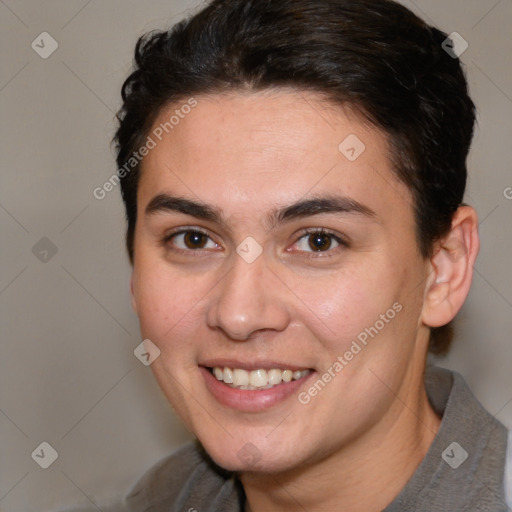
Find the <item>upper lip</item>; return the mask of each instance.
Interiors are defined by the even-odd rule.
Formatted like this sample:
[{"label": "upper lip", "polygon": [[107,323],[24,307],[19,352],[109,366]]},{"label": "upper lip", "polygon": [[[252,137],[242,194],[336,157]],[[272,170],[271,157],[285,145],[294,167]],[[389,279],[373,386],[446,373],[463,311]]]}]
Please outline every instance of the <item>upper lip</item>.
[{"label": "upper lip", "polygon": [[210,359],[200,363],[200,366],[211,368],[218,367],[222,368],[227,367],[233,369],[243,369],[247,371],[262,369],[268,370],[273,369],[290,370],[294,371],[303,370],[312,370],[312,368],[306,365],[290,363],[279,362],[267,360],[253,361],[247,362],[230,359],[222,359]]}]

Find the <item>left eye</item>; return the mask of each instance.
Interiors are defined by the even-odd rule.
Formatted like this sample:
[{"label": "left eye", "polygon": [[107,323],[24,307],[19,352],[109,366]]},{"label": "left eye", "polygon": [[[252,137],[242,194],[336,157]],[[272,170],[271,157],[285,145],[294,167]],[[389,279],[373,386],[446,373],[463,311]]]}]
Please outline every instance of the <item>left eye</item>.
[{"label": "left eye", "polygon": [[305,233],[298,241],[297,244],[298,249],[307,252],[311,251],[316,252],[326,252],[341,245],[344,245],[343,240],[332,233],[325,232],[321,230]]}]

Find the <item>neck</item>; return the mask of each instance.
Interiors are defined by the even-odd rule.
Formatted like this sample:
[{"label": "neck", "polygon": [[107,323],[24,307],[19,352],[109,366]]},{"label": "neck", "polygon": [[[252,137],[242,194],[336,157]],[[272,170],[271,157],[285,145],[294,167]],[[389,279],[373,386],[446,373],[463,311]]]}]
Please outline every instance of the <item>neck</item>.
[{"label": "neck", "polygon": [[382,421],[357,439],[320,462],[300,467],[284,473],[270,474],[245,473],[240,476],[247,498],[246,512],[277,512],[293,510],[313,510],[320,512],[342,509],[346,512],[380,512],[393,501],[413,474],[426,454],[439,428],[441,421],[429,404],[422,380],[416,387],[409,386],[399,392],[393,407]]}]

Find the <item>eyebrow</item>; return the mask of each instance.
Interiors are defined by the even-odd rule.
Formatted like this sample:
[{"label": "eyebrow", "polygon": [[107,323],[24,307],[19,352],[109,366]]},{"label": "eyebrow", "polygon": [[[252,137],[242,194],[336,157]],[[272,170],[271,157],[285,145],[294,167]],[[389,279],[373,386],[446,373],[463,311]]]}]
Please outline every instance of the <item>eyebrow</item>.
[{"label": "eyebrow", "polygon": [[[379,216],[367,206],[349,197],[334,195],[326,195],[328,196],[314,197],[300,200],[288,206],[272,210],[266,220],[270,230],[277,225],[284,222],[316,215],[339,213],[361,216],[371,219],[375,219]],[[200,201],[158,193],[148,204],[145,210],[145,216],[150,216],[155,214],[179,212],[203,220],[219,224],[226,224],[221,211],[213,206]]]}]

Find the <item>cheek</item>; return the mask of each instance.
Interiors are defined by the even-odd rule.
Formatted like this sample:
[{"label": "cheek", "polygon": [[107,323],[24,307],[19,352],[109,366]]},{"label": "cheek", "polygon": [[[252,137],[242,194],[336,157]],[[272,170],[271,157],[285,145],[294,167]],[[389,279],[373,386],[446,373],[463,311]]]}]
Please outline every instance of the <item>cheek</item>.
[{"label": "cheek", "polygon": [[365,328],[373,325],[385,311],[391,308],[396,299],[396,290],[393,290],[388,280],[393,278],[385,272],[362,272],[352,268],[350,272],[341,270],[319,279],[301,279],[290,285],[290,289],[294,291],[306,307],[305,312],[314,324],[310,326],[311,330],[316,331],[319,338],[329,339],[332,344],[348,343]]},{"label": "cheek", "polygon": [[173,339],[188,326],[202,295],[195,287],[184,286],[176,273],[172,273],[165,269],[157,262],[149,262],[145,265],[141,264],[136,270],[134,280],[134,294],[137,304],[138,314],[142,335],[152,340],[155,344],[160,345]]},{"label": "cheek", "polygon": [[354,364],[350,363],[351,369],[345,373],[350,373],[362,365],[379,361],[386,365],[392,363],[389,359],[395,359],[396,364],[402,357],[406,358],[412,348],[411,340],[414,339],[421,307],[420,303],[411,291],[411,284],[414,280],[413,271],[405,265],[393,264],[383,260],[379,264],[333,274],[330,278],[309,287],[309,295],[304,284],[298,289],[297,295],[309,297],[305,303],[314,314],[308,313],[312,323],[308,327],[323,344],[327,354],[326,366],[332,364],[338,356],[343,355],[348,351],[357,352],[355,355],[347,354],[351,361],[357,359],[358,363]]}]

